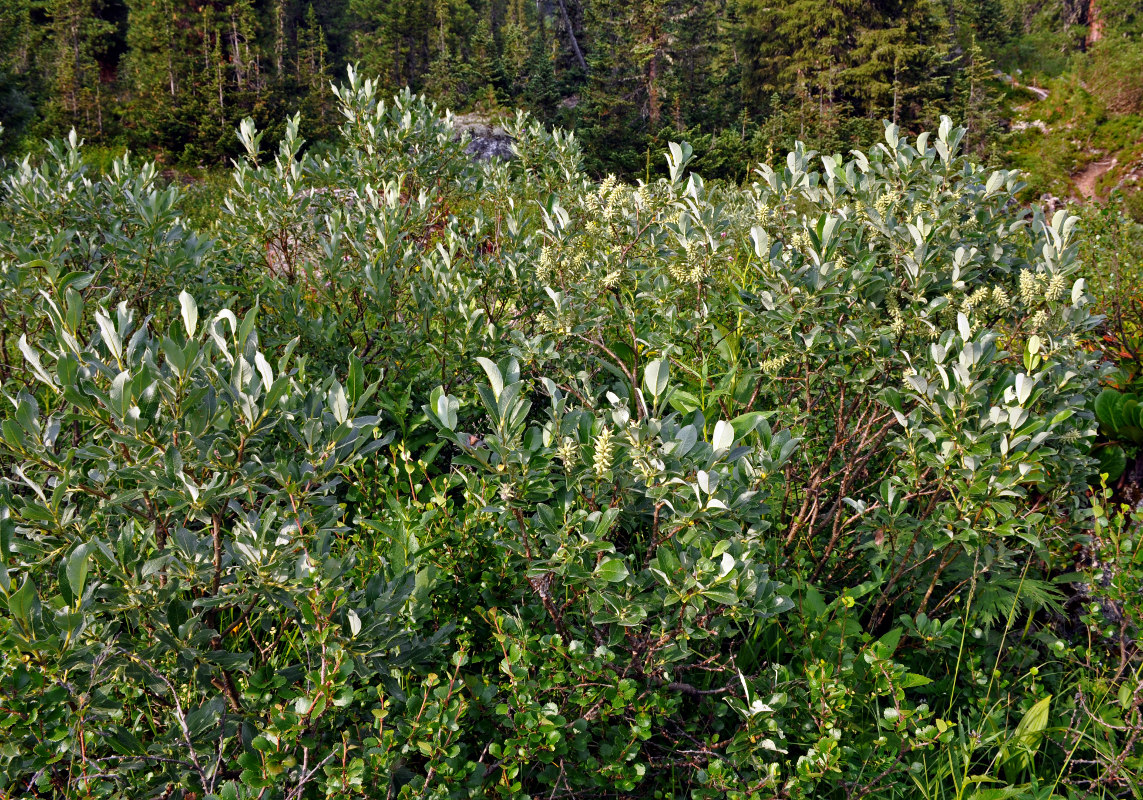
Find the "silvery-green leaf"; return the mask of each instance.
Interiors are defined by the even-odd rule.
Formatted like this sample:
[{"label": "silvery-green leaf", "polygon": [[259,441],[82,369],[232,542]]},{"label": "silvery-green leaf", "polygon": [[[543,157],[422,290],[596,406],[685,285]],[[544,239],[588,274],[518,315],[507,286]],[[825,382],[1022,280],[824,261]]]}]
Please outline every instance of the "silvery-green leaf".
[{"label": "silvery-green leaf", "polygon": [[712,440],[712,446],[716,454],[724,452],[730,449],[734,442],[734,435],[733,426],[729,423],[720,419],[716,424]]},{"label": "silvery-green leaf", "polygon": [[1021,406],[1028,400],[1035,384],[1035,380],[1023,373],[1016,375],[1015,383],[1016,397]]},{"label": "silvery-green leaf", "polygon": [[489,359],[482,357],[477,357],[477,361],[486,373],[492,389],[494,398],[498,400],[504,388],[504,382],[500,371],[496,364]]},{"label": "silvery-green leaf", "polygon": [[666,389],[669,377],[669,362],[666,358],[653,360],[644,369],[643,389],[656,398],[660,397]]},{"label": "silvery-green leaf", "polygon": [[338,424],[344,424],[348,419],[348,400],[344,388],[339,381],[334,383],[329,392],[328,399],[330,410]]},{"label": "silvery-green leaf", "polygon": [[197,329],[198,311],[195,299],[188,293],[184,290],[179,293],[180,312],[188,338],[194,338]]}]

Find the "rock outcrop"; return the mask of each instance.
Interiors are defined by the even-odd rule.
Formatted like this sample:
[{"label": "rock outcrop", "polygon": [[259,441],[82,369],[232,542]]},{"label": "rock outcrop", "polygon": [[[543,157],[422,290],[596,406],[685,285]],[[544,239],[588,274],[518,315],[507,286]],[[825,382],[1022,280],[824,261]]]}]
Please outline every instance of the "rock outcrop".
[{"label": "rock outcrop", "polygon": [[494,158],[509,160],[515,157],[513,147],[514,139],[488,118],[476,113],[453,116],[453,125],[458,139],[467,137],[469,141],[464,151],[479,161],[485,161]]}]

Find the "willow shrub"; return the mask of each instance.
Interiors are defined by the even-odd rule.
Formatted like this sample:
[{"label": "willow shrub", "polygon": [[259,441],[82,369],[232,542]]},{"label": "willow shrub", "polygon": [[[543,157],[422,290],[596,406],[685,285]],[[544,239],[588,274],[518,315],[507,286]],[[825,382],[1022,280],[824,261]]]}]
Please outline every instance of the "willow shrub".
[{"label": "willow shrub", "polygon": [[[1098,362],[1081,344],[1096,322],[1078,272],[1075,218],[1021,210],[1015,173],[988,173],[956,155],[961,132],[949,123],[907,142],[892,125],[872,152],[818,157],[800,147],[745,188],[708,185],[689,169],[690,147],[671,145],[668,177],[646,186],[585,178],[574,138],[516,119],[517,159],[474,165],[435,108],[407,93],[385,103],[355,74],[339,92],[344,118],[341,147],[311,156],[293,120],[272,159],[249,123],[239,133],[247,152],[212,230],[192,233],[146,167],[82,179],[82,192],[45,175],[81,174],[77,143],[20,166],[6,180],[2,247],[5,359],[0,537],[0,791],[36,795],[283,797],[683,796],[756,797],[966,796],[988,782],[1006,797],[1045,797],[1070,785],[1101,786],[1136,760],[1131,736],[1088,737],[1093,704],[1134,675],[1133,627],[1106,628],[1100,611],[1065,619],[1069,554],[1093,529],[1087,495]],[[147,286],[195,286],[164,303],[131,292],[146,274]],[[146,242],[169,242],[179,258],[163,260]],[[110,191],[120,206],[88,202]]]}]

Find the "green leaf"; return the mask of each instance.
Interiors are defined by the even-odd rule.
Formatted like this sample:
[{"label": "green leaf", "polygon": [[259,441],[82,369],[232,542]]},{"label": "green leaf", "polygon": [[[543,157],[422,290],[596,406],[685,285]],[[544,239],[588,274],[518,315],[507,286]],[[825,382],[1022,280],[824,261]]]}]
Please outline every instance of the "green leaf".
[{"label": "green leaf", "polygon": [[882,636],[875,644],[873,648],[878,658],[885,659],[890,659],[898,646],[904,630],[900,628],[894,628]]},{"label": "green leaf", "polygon": [[113,409],[119,417],[125,416],[132,399],[129,385],[131,378],[131,374],[125,371],[119,373],[112,382],[109,392],[109,396]]},{"label": "green leaf", "polygon": [[660,397],[667,388],[669,377],[669,361],[665,359],[656,359],[648,364],[644,371],[643,383],[644,389],[656,399]]},{"label": "green leaf", "polygon": [[343,424],[348,420],[349,410],[348,400],[344,388],[339,382],[335,381],[329,391],[327,400],[330,411],[339,425]]},{"label": "green leaf", "polygon": [[77,600],[82,597],[89,566],[89,552],[87,544],[81,544],[69,556],[66,569],[66,578],[73,595]]},{"label": "green leaf", "polygon": [[475,360],[481,365],[487,376],[491,386],[494,398],[498,400],[504,388],[504,382],[500,371],[496,364],[489,359],[483,357],[479,357]]},{"label": "green leaf", "polygon": [[727,451],[733,446],[735,439],[735,432],[733,427],[730,423],[720,420],[716,423],[711,443],[715,453],[718,454]]},{"label": "green leaf", "polygon": [[693,425],[687,425],[680,429],[676,435],[671,452],[675,456],[681,457],[691,450],[697,442],[698,437],[698,433],[696,429]]},{"label": "green leaf", "polygon": [[[1014,780],[1018,773],[1028,769],[1032,763],[1032,758],[1039,749],[1049,718],[1051,695],[1048,695],[1030,707],[1013,732],[1011,739],[1001,747],[1000,759],[1010,780]],[[1010,745],[1017,750],[1014,754],[1010,749]]]},{"label": "green leaf", "polygon": [[1098,474],[1107,474],[1109,482],[1118,480],[1126,470],[1127,458],[1124,448],[1118,445],[1107,445],[1098,449]]},{"label": "green leaf", "polygon": [[605,581],[611,583],[616,583],[624,581],[628,577],[629,573],[627,568],[623,561],[618,559],[607,559],[599,564],[594,571],[596,576]]},{"label": "green leaf", "polygon": [[753,411],[742,414],[736,417],[730,422],[733,429],[735,440],[741,440],[754,430],[761,421],[766,418],[766,413],[762,412]]},{"label": "green leaf", "polygon": [[1114,405],[1120,400],[1122,396],[1117,390],[1110,388],[1105,388],[1096,398],[1094,402],[1094,408],[1097,419],[1102,426],[1109,431],[1113,431],[1114,422],[1113,409]]},{"label": "green leaf", "polygon": [[30,577],[26,576],[23,584],[18,591],[8,596],[8,611],[27,628],[30,621],[30,613],[35,597],[35,588]]},{"label": "green leaf", "polygon": [[107,314],[102,310],[95,313],[95,319],[97,324],[100,329],[102,339],[117,362],[121,360],[122,356],[122,342],[116,330]]},{"label": "green leaf", "polygon": [[360,399],[364,392],[365,381],[364,370],[361,360],[354,354],[350,356],[350,361],[347,379],[347,391],[351,403],[356,404]]},{"label": "green leaf", "polygon": [[1024,373],[1019,373],[1015,379],[1015,388],[1017,400],[1020,405],[1024,405],[1030,396],[1035,384],[1035,380]]},{"label": "green leaf", "polygon": [[692,393],[684,390],[676,390],[671,393],[669,400],[669,404],[677,411],[684,414],[690,413],[700,406],[700,400]]},{"label": "green leaf", "polygon": [[42,366],[41,362],[38,355],[27,342],[26,336],[21,335],[18,341],[18,347],[31,368],[38,379],[50,386],[55,386],[55,380],[46,371]]},{"label": "green leaf", "polygon": [[1046,729],[1049,716],[1052,695],[1048,695],[1036,703],[1027,711],[1014,732],[1014,738],[1019,739],[1030,746],[1034,745],[1033,749],[1037,748],[1042,737],[1042,732]]},{"label": "green leaf", "polygon": [[425,413],[430,419],[435,418],[438,423],[449,431],[455,431],[457,423],[457,414],[459,407],[458,398],[444,393],[443,387],[438,386],[432,393],[430,397],[430,405],[422,407]]}]

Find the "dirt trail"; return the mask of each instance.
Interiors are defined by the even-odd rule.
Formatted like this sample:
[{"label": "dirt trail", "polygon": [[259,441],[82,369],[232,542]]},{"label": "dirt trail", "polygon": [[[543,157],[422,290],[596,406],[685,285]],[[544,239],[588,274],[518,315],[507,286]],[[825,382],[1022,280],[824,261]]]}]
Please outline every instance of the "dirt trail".
[{"label": "dirt trail", "polygon": [[1003,73],[997,72],[996,74],[1006,81],[1010,82],[1014,88],[1022,88],[1032,93],[1041,101],[1047,99],[1049,95],[1049,91],[1039,87],[1022,84],[1013,76],[1009,76]]},{"label": "dirt trail", "polygon": [[1072,176],[1078,195],[1084,199],[1099,199],[1096,187],[1098,180],[1112,168],[1117,162],[1116,158],[1108,160],[1094,162],[1088,165],[1082,170]]}]

